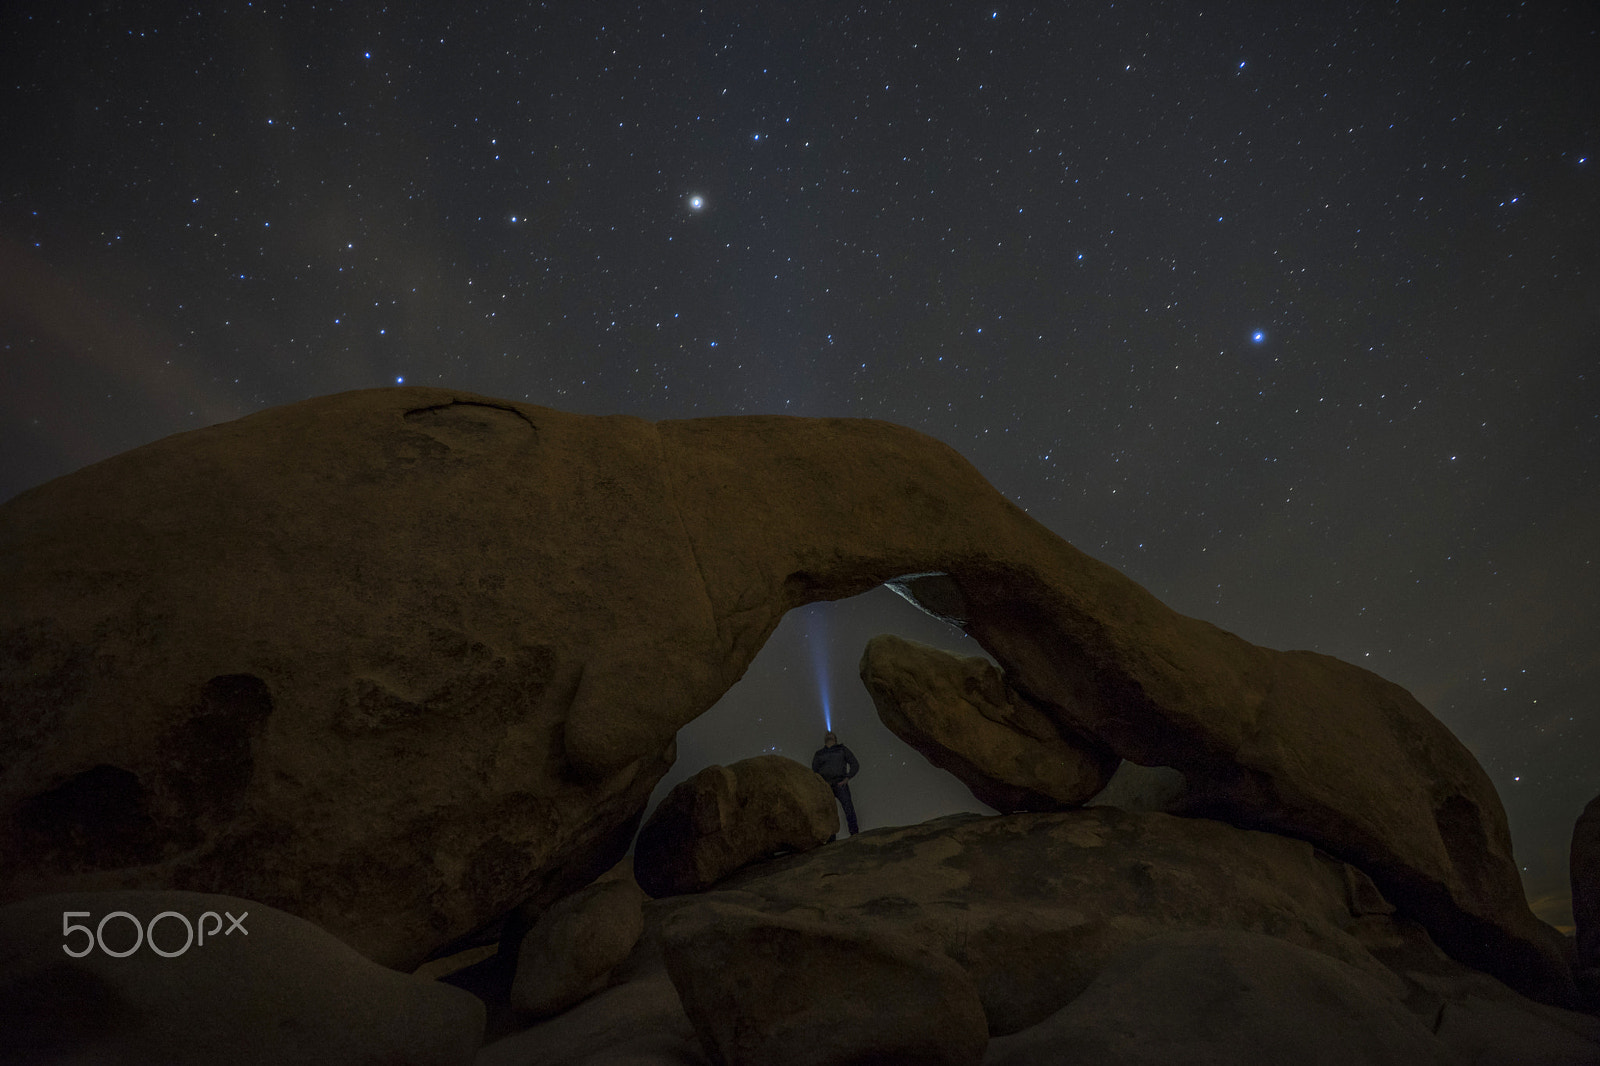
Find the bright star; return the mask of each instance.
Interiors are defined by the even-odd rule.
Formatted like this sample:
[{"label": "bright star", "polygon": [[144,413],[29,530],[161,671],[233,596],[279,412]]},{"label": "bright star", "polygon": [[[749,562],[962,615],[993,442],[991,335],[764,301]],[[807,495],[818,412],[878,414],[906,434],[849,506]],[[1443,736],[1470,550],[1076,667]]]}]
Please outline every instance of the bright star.
[{"label": "bright star", "polygon": [[691,195],[687,202],[689,210],[698,212],[704,208],[705,204],[704,198],[699,195]]},{"label": "bright star", "polygon": [[1253,333],[1252,338],[1253,342],[1258,344],[1264,342],[1265,336],[1264,331],[1259,331],[1259,330]]}]

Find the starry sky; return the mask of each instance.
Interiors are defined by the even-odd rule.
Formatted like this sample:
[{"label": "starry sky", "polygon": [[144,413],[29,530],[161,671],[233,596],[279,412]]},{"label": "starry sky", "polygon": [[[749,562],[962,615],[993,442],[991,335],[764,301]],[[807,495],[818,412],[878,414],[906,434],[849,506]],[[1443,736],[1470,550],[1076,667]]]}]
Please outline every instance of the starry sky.
[{"label": "starry sky", "polygon": [[[887,418],[948,441],[1037,519],[1176,607],[1270,647],[1317,649],[1406,685],[1474,751],[1504,797],[1531,900],[1546,918],[1566,923],[1566,851],[1573,821],[1600,782],[1600,13],[1592,3],[1097,2],[993,6],[945,2],[165,4],[12,0],[0,21],[0,499],[141,443],[314,395],[400,383],[445,385],[582,412],[666,418],[769,413]],[[983,807],[880,726],[854,669],[865,639],[884,630],[976,655],[974,643],[884,591],[791,613],[739,686],[683,733],[671,784],[706,765],[774,750],[808,761],[828,717],[865,765],[854,787],[865,828]]]}]

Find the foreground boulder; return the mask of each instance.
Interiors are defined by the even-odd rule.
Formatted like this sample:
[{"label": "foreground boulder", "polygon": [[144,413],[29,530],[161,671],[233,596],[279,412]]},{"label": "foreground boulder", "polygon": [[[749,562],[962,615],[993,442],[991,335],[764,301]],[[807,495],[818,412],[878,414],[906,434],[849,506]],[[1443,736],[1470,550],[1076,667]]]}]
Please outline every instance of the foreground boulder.
[{"label": "foreground boulder", "polygon": [[673,788],[639,832],[633,865],[639,885],[653,897],[702,891],[744,865],[780,852],[801,852],[818,846],[838,832],[839,822],[834,796],[822,778],[801,763],[771,754],[742,760],[727,767],[710,766]]},{"label": "foreground boulder", "polygon": [[1114,956],[1083,992],[1066,1007],[1034,1027],[994,1042],[984,1066],[1047,1066],[1058,1063],[1114,1063],[1118,1066],[1282,1066],[1453,1066],[1456,1057],[1376,979],[1354,967],[1275,938],[1236,930],[1206,930],[1159,935],[1132,945]]},{"label": "foreground boulder", "polygon": [[[178,891],[122,891],[44,896],[0,908],[0,1026],[5,1053],[22,1062],[108,1062],[170,1066],[320,1066],[327,1063],[378,1062],[419,1066],[462,1066],[472,1063],[485,1029],[485,1006],[468,992],[378,966],[310,923],[250,900]],[[99,940],[77,929],[63,936],[64,922],[98,932]],[[135,919],[150,936],[134,932]]]},{"label": "foreground boulder", "polygon": [[895,937],[940,951],[965,970],[978,991],[991,1034],[1007,1034],[1038,1023],[1075,998],[1120,948],[1162,932],[1214,927],[1256,929],[1345,962],[1400,990],[1399,982],[1347,930],[1356,912],[1370,910],[1360,875],[1303,842],[1210,821],[1100,807],[1075,811],[991,817],[956,815],[905,828],[874,830],[808,853],[765,863],[734,875],[707,893],[658,901],[646,907],[664,926],[670,915],[720,903],[780,916],[799,913],[856,938]]},{"label": "foreground boulder", "polygon": [[613,970],[631,954],[644,930],[642,907],[645,895],[626,870],[620,876],[604,879],[560,901],[544,912],[521,940],[509,1002],[512,1009],[541,1017],[559,1013],[608,986]]},{"label": "foreground boulder", "polygon": [[1123,575],[1077,551],[1003,497],[952,449],[913,431],[875,421],[762,417],[661,422],[575,415],[448,390],[403,388],[322,397],[157,442],[18,495],[0,512],[0,749],[12,756],[0,772],[0,899],[90,886],[219,889],[294,910],[381,961],[408,968],[523,901],[554,902],[618,860],[652,788],[671,762],[674,732],[713,704],[740,675],[788,609],[893,582],[928,609],[962,624],[999,663],[1009,683],[1062,728],[1094,737],[1127,760],[1183,772],[1194,811],[1311,841],[1363,869],[1455,955],[1553,1002],[1576,995],[1558,937],[1527,909],[1499,797],[1469,752],[1404,690],[1352,665],[1308,652],[1274,652],[1172,611]]},{"label": "foreground boulder", "polygon": [[[1442,1044],[1453,1063],[1584,1066],[1600,1061],[1600,1019],[1533,1002],[1441,953],[1421,927],[1399,915],[1360,871],[1296,842],[1203,821],[1102,810],[992,817],[955,816],[916,827],[874,830],[830,846],[748,867],[708,893],[645,903],[646,932],[610,988],[556,1017],[498,1041],[480,1056],[480,1066],[571,1066],[632,1063],[700,1064],[709,1061],[661,961],[659,941],[675,937],[691,956],[697,943],[718,941],[719,931],[797,924],[720,972],[702,962],[693,980],[723,996],[718,1025],[740,1016],[751,1023],[746,1040],[796,1014],[853,1030],[861,1000],[838,984],[784,985],[810,948],[772,946],[785,937],[816,938],[838,976],[849,973],[858,952],[903,950],[909,938],[966,970],[993,1035],[988,1054],[1019,1062],[1068,1062],[1052,1054],[1051,1022],[1073,1017],[1074,1039],[1108,1047],[1148,1012],[1146,1031],[1174,1037],[1221,1064],[1242,1060],[1227,1041],[1236,1030],[1259,1042],[1295,1038],[1294,1025],[1330,1041],[1306,1060],[1372,1048],[1349,1024],[1432,1062]],[[918,970],[873,965],[879,1004],[893,1004]],[[1130,1009],[1117,1010],[1116,996],[1087,997],[1107,985],[1123,989]],[[1171,993],[1152,997],[1136,987],[1146,976]],[[1201,1008],[1215,998],[1214,1017]]]},{"label": "foreground boulder", "polygon": [[870,639],[860,661],[859,672],[883,723],[935,765],[952,773],[983,803],[1003,813],[1055,810],[1079,805],[1105,787],[1120,759],[1102,744],[1079,736],[1064,737],[1059,727],[1009,686],[999,670],[982,657],[961,657],[889,634]]},{"label": "foreground boulder", "polygon": [[616,984],[558,1015],[493,1040],[481,1050],[473,1066],[710,1066],[711,1060],[705,1054],[663,963],[656,935],[651,931],[637,944],[633,953],[616,971]]},{"label": "foreground boulder", "polygon": [[977,991],[963,969],[942,954],[891,934],[871,934],[794,915],[776,915],[717,901],[672,912],[662,923],[660,939],[668,972],[705,1051],[722,1066],[834,1066],[841,1063],[902,1063],[932,1066],[979,1066],[989,1036]]}]

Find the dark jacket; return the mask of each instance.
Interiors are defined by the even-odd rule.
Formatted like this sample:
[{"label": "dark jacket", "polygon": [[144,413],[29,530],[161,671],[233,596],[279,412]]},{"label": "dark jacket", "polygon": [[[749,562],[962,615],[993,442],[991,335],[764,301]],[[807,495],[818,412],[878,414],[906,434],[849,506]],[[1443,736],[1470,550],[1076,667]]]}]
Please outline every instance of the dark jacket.
[{"label": "dark jacket", "polygon": [[859,772],[860,767],[858,761],[849,748],[841,744],[837,744],[831,747],[823,747],[814,754],[811,768],[831,784],[852,778]]}]

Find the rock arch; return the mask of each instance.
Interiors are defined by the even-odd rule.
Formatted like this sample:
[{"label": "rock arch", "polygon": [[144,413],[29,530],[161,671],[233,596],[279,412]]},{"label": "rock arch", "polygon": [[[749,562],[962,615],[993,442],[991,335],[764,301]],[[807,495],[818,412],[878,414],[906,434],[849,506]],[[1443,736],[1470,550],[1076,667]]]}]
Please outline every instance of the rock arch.
[{"label": "rock arch", "polygon": [[1134,761],[1183,769],[1194,807],[1238,824],[1302,837],[1361,867],[1451,953],[1548,1002],[1571,1001],[1571,974],[1554,934],[1527,909],[1494,787],[1465,748],[1404,690],[1355,666],[1308,652],[1274,652],[1171,610],[1125,576],[1079,552],[1003,497],[951,448],[906,428],[869,420],[744,417],[661,422],[578,415],[442,389],[400,388],[326,396],[156,442],[19,495],[0,509],[0,749],[15,755],[0,774],[0,852],[14,852],[20,811],[34,798],[101,764],[117,768],[152,795],[176,787],[163,738],[178,734],[207,678],[251,676],[269,713],[247,731],[250,777],[235,811],[193,846],[173,841],[154,862],[84,871],[79,863],[3,864],[3,898],[81,887],[177,887],[254,897],[317,922],[380,961],[403,966],[524,899],[554,898],[610,863],[671,759],[672,737],[737,679],[788,609],[893,582],[937,614],[959,619],[1033,702]]}]

